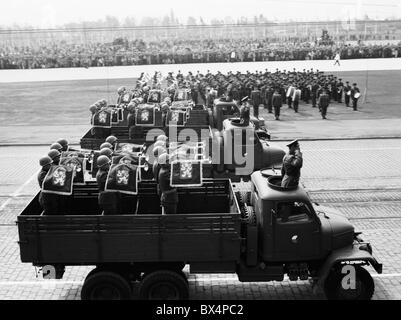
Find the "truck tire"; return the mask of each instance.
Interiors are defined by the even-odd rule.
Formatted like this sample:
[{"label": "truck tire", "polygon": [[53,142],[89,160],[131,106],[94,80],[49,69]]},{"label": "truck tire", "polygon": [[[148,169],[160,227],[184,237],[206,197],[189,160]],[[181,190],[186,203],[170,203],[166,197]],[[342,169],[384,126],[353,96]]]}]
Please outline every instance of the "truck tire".
[{"label": "truck tire", "polygon": [[184,274],[179,274],[176,272],[168,270],[159,270],[146,275],[140,284],[139,291],[139,299],[144,300],[187,300],[189,296],[189,287]]},{"label": "truck tire", "polygon": [[343,289],[342,282],[344,278],[345,274],[341,274],[341,268],[337,267],[332,270],[328,276],[324,284],[324,289],[327,299],[332,300],[370,300],[373,295],[374,291],[374,282],[370,274],[367,270],[362,267],[357,265],[355,268],[355,281],[356,289]]},{"label": "truck tire", "polygon": [[100,271],[94,273],[88,277],[85,281],[81,290],[81,300],[129,300],[131,297],[131,288],[127,280],[117,273],[105,271]]}]

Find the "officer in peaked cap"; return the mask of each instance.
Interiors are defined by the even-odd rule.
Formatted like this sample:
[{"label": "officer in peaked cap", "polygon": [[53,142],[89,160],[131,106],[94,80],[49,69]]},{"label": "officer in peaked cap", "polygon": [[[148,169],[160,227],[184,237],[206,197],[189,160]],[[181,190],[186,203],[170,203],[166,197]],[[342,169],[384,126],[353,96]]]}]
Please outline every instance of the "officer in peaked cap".
[{"label": "officer in peaked cap", "polygon": [[284,156],[282,168],[281,172],[282,176],[282,181],[281,186],[285,188],[298,186],[303,162],[302,154],[300,150],[299,142],[296,138],[296,140],[290,142],[287,146],[289,149],[288,153]]}]

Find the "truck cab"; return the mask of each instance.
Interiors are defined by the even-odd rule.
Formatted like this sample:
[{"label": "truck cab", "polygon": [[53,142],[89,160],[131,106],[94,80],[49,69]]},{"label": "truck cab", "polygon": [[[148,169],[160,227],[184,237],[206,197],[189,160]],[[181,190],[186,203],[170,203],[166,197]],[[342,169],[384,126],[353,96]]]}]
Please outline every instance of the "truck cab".
[{"label": "truck cab", "polygon": [[[253,172],[251,178],[252,184],[250,202],[254,214],[253,229],[249,224],[246,236],[248,240],[246,252],[254,252],[254,255],[247,254],[245,265],[241,265],[238,272],[241,281],[254,281],[268,278],[272,280],[281,279],[286,273],[291,281],[312,279],[325,290],[327,297],[337,299],[369,298],[373,295],[374,284],[370,275],[362,266],[371,265],[378,273],[382,273],[382,265],[373,257],[371,245],[360,238],[360,233],[356,233],[353,226],[345,216],[335,209],[322,207],[312,202],[306,190],[300,186],[289,188],[281,188],[282,177],[278,175],[271,175],[271,170]],[[359,279],[358,288],[350,292],[345,292],[341,285],[343,269],[345,265],[352,265],[355,269],[356,275]]]},{"label": "truck cab", "polygon": [[[220,99],[215,99],[213,105],[213,109],[209,111],[210,125],[213,128],[215,128],[220,131],[223,130],[223,124],[225,120],[232,118],[239,117],[239,106],[237,101],[233,100],[227,101],[223,98],[218,98]],[[250,120],[254,125],[257,130],[265,130],[270,140],[270,133],[266,130],[265,125],[265,120],[262,118],[257,118],[251,115]]]},{"label": "truck cab", "polygon": [[247,126],[242,125],[239,118],[231,118],[223,121],[223,129],[220,133],[215,131],[214,136],[215,150],[220,150],[220,164],[217,169],[219,171],[227,170],[232,173],[238,168],[244,168],[245,171],[240,175],[249,177],[253,171],[269,167],[281,167],[282,162],[285,152],[281,147],[269,141],[269,137],[265,131],[261,129],[257,130],[255,124],[251,122]]}]

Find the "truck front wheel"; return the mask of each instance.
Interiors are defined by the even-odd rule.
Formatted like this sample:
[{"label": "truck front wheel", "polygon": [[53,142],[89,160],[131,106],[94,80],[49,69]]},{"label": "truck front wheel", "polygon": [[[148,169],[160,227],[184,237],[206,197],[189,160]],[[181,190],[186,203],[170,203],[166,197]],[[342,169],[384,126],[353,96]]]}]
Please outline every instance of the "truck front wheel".
[{"label": "truck front wheel", "polygon": [[341,273],[342,269],[338,267],[333,269],[328,276],[326,280],[324,285],[324,289],[326,296],[329,300],[370,300],[373,295],[374,291],[374,282],[370,274],[367,270],[360,266],[354,266],[356,272],[345,273],[347,274]]},{"label": "truck front wheel", "polygon": [[83,285],[81,292],[81,300],[129,300],[131,297],[131,288],[127,280],[117,273],[105,271],[100,271],[88,276]]},{"label": "truck front wheel", "polygon": [[151,273],[145,276],[140,285],[139,292],[139,299],[144,300],[184,300],[188,299],[189,295],[189,288],[188,284],[183,275],[177,273],[173,271],[167,270],[160,270]]}]

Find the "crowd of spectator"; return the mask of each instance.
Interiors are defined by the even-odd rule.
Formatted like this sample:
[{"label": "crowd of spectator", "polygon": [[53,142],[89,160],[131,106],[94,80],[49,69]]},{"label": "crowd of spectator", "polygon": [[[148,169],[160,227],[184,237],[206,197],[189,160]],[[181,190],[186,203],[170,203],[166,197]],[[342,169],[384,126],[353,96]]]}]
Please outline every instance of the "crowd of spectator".
[{"label": "crowd of spectator", "polygon": [[325,60],[332,59],[338,51],[342,59],[373,58],[391,58],[398,57],[401,52],[401,42],[397,45],[365,45],[361,43],[356,45],[315,43],[306,42],[282,43],[272,43],[266,39],[192,40],[166,40],[155,42],[146,42],[142,40],[128,41],[120,39],[111,43],[100,43],[68,44],[62,41],[49,43],[43,45],[19,47],[0,46],[0,69],[28,69],[51,68],[92,67],[157,64],[205,63],[218,62],[269,61],[304,60]]}]

